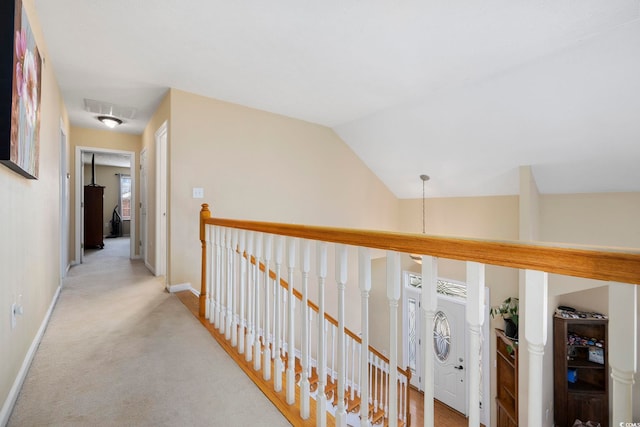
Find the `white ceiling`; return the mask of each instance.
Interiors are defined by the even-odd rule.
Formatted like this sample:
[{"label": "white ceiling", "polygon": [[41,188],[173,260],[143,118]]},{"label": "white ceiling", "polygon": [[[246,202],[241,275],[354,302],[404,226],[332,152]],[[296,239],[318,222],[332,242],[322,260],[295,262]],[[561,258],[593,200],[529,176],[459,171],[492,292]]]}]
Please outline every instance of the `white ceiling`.
[{"label": "white ceiling", "polygon": [[421,173],[432,175],[427,187],[428,197],[509,194],[518,194],[518,167],[530,164],[542,193],[618,191],[640,191],[640,0],[349,0],[301,1],[142,0],[34,0],[47,46],[73,125],[98,128],[102,125],[82,107],[85,98],[136,109],[136,118],[125,121],[118,131],[140,133],[169,86],[184,90],[330,126],[399,198],[422,197]]}]

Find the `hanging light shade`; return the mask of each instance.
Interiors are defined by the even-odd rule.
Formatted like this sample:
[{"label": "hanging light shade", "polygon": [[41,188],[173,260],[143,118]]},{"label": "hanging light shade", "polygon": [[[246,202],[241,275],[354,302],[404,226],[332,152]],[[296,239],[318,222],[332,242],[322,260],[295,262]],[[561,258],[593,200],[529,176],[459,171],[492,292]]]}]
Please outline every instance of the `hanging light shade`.
[{"label": "hanging light shade", "polygon": [[124,122],[120,119],[112,116],[98,116],[97,119],[111,129],[116,127],[117,126],[122,124]]},{"label": "hanging light shade", "polygon": [[[425,188],[425,184],[430,178],[427,174],[423,174],[419,176],[422,181],[422,234],[426,234],[426,210],[425,212],[426,207]],[[416,254],[410,254],[411,259],[420,265],[422,262],[422,255]]]}]

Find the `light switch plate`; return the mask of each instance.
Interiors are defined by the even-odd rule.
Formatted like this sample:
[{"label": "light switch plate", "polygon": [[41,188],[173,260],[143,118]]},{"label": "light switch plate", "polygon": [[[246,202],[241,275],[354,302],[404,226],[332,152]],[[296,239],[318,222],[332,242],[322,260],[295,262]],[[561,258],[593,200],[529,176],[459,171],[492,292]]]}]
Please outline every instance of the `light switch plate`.
[{"label": "light switch plate", "polygon": [[204,198],[204,189],[202,188],[195,188],[194,186],[192,194],[194,199],[200,199]]}]

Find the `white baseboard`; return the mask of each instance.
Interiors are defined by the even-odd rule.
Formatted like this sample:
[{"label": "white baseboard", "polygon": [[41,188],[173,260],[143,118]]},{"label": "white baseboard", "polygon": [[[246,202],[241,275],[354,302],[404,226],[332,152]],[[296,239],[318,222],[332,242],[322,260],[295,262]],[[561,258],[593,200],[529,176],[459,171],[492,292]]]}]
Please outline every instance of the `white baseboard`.
[{"label": "white baseboard", "polygon": [[155,275],[155,270],[146,260],[145,263],[144,262],[146,268],[155,276],[156,274]]},{"label": "white baseboard", "polygon": [[200,292],[194,288],[192,287],[191,286],[189,290],[194,294],[194,295],[198,297],[200,296]]},{"label": "white baseboard", "polygon": [[166,288],[168,292],[172,293],[189,290],[192,289],[191,284],[187,282],[185,283],[184,283],[172,285],[167,284]]},{"label": "white baseboard", "polygon": [[55,293],[49,308],[33,341],[27,353],[16,378],[0,411],[0,426],[5,426],[8,422],[10,416],[22,386],[34,357],[50,319],[51,315],[56,304],[62,287],[59,286]]}]

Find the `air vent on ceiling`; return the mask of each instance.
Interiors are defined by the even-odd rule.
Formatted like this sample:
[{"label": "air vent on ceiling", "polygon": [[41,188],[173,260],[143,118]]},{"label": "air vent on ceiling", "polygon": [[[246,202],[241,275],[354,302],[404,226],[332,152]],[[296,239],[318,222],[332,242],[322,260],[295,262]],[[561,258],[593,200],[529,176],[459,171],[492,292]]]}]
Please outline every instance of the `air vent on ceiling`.
[{"label": "air vent on ceiling", "polygon": [[85,111],[99,115],[106,115],[129,120],[134,119],[136,115],[137,109],[132,107],[119,106],[106,102],[88,99],[84,99]]}]

